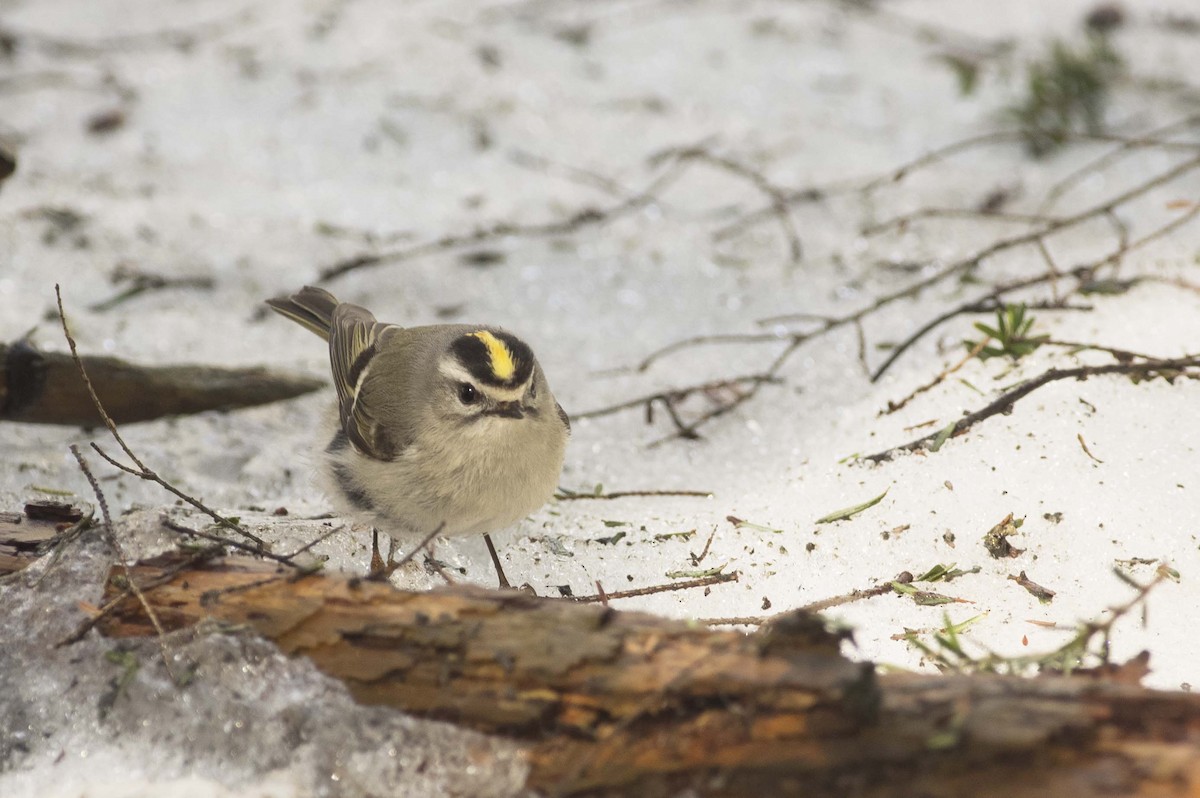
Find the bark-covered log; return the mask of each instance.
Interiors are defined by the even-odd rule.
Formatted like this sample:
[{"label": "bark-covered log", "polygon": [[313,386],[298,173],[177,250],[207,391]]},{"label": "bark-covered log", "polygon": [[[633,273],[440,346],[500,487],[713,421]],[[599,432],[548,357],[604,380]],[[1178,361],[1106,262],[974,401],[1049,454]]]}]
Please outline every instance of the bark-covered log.
[{"label": "bark-covered log", "polygon": [[[224,368],[184,365],[154,367],[132,364],[113,357],[85,356],[81,358],[103,406],[116,423],[128,423],[213,410],[227,410],[264,404],[303,395],[324,385],[315,378],[283,374],[262,368]],[[42,353],[22,340],[10,345],[0,344],[0,419],[25,422],[101,427],[103,423],[69,353]]]},{"label": "bark-covered log", "polygon": [[[1200,696],[1149,691],[1139,687],[1079,678],[1029,680],[993,677],[874,677],[872,667],[840,658],[837,639],[803,616],[786,617],[757,634],[746,635],[590,605],[466,587],[419,593],[400,592],[384,584],[312,575],[297,579],[255,561],[232,557],[172,572],[182,560],[176,555],[141,564],[131,571],[166,628],[179,628],[209,617],[254,627],[290,654],[309,656],[321,670],[344,681],[357,699],[529,739],[530,786],[551,795],[670,795],[689,787],[696,795],[913,796],[1200,796]],[[116,637],[154,632],[138,601],[130,597],[100,627]],[[115,595],[129,575],[116,568],[107,595]]]},{"label": "bark-covered log", "polygon": [[84,511],[72,505],[53,501],[34,501],[25,505],[24,512],[0,512],[0,576],[26,568],[46,552],[64,535],[83,519]]}]

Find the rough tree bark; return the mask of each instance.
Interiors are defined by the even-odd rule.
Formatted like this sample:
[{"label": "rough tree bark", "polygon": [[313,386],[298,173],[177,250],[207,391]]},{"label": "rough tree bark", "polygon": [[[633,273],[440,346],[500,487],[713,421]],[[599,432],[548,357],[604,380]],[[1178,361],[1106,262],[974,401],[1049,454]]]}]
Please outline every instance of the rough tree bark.
[{"label": "rough tree bark", "polygon": [[[235,558],[188,564],[183,555],[170,555],[113,572],[106,596],[117,597],[133,577],[166,629],[180,629],[206,618],[251,626],[290,654],[307,656],[324,672],[342,680],[358,700],[527,739],[531,789],[554,795],[671,795],[689,787],[694,795],[915,796],[1200,796],[1200,697],[1081,678],[875,676],[871,665],[850,662],[838,654],[839,640],[809,616],[786,615],[757,634],[747,635],[598,606],[462,586],[424,593],[401,592],[385,584],[315,575],[298,577],[251,559]],[[122,636],[154,634],[140,601],[129,596],[100,625],[105,635]]]}]

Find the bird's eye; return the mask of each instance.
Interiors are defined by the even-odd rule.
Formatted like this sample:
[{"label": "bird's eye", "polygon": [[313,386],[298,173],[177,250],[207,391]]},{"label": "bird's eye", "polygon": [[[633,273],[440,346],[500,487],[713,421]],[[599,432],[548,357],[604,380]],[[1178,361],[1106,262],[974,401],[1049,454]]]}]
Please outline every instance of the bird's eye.
[{"label": "bird's eye", "polygon": [[464,382],[459,384],[458,389],[458,397],[461,402],[468,405],[476,402],[478,398],[478,393],[473,385]]},{"label": "bird's eye", "polygon": [[531,383],[529,387],[528,392],[530,399],[536,399],[537,395],[537,383]]}]

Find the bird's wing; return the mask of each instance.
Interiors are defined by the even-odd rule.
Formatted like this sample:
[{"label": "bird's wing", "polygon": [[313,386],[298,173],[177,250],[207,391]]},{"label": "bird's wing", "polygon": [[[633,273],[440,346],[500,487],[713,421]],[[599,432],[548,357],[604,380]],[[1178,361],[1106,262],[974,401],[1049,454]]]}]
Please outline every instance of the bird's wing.
[{"label": "bird's wing", "polygon": [[329,342],[331,366],[338,396],[340,425],[347,437],[360,452],[379,460],[391,460],[395,453],[395,446],[369,405],[363,401],[362,387],[377,353],[394,336],[403,330],[398,325],[379,323],[367,309],[343,302],[333,310]]}]

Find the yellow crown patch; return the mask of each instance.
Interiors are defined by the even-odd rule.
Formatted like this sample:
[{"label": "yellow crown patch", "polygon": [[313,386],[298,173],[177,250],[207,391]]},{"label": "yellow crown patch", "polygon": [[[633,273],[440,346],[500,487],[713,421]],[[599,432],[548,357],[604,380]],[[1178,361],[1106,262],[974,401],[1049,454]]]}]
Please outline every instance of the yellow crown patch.
[{"label": "yellow crown patch", "polygon": [[485,345],[488,353],[492,372],[498,380],[505,381],[512,379],[515,372],[516,366],[512,353],[506,344],[488,331],[479,331],[470,334]]}]

